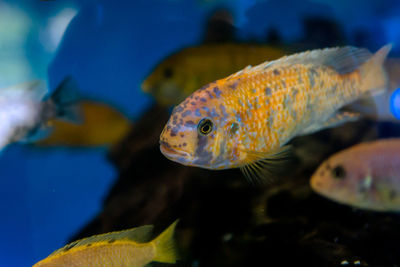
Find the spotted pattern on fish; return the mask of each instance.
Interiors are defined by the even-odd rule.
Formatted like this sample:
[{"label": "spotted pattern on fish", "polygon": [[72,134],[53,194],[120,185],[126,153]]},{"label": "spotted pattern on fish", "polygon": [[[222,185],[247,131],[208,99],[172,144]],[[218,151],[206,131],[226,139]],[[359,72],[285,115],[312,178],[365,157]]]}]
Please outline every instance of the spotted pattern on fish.
[{"label": "spotted pattern on fish", "polygon": [[[166,156],[185,165],[197,166],[213,169],[221,169],[239,167],[246,163],[247,152],[268,153],[278,149],[309,126],[324,122],[334,114],[340,107],[357,99],[373,88],[362,82],[367,78],[360,69],[362,65],[350,72],[346,72],[341,69],[335,69],[334,64],[331,60],[326,65],[318,63],[319,58],[323,59],[326,53],[334,54],[338,49],[318,50],[287,57],[243,70],[205,86],[193,93],[191,100],[195,98],[196,105],[189,105],[184,102],[174,109],[172,116],[167,125],[176,125],[175,115],[183,120],[180,130],[186,133],[184,139],[167,133],[175,131],[166,127],[161,135],[160,142],[178,145],[187,144],[182,152],[164,150]],[[199,123],[205,118],[211,121],[213,127],[210,135],[203,135],[199,133]],[[235,130],[231,131],[232,125],[238,125]],[[381,84],[384,79],[380,77]],[[381,64],[377,69],[382,68]]]},{"label": "spotted pattern on fish", "polygon": [[215,87],[214,86],[213,91],[215,94],[218,99],[221,95],[221,91],[217,88],[219,87]]},{"label": "spotted pattern on fish", "polygon": [[265,95],[267,96],[271,96],[272,92],[271,88],[270,87],[266,87],[265,90]]},{"label": "spotted pattern on fish", "polygon": [[237,88],[238,84],[238,82],[235,82],[229,85],[229,87],[230,89],[235,90]]},{"label": "spotted pattern on fish", "polygon": [[187,111],[183,112],[181,116],[184,117],[185,117],[191,114],[193,112],[190,110],[185,110]]}]

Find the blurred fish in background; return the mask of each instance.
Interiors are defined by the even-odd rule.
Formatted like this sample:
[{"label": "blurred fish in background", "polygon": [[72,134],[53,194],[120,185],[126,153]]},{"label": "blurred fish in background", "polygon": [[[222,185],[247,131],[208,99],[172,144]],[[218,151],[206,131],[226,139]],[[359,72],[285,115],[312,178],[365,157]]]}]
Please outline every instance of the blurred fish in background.
[{"label": "blurred fish in background", "polygon": [[13,142],[21,141],[32,142],[44,137],[50,129],[50,121],[56,119],[65,119],[73,121],[78,121],[77,106],[77,102],[78,98],[75,85],[71,77],[67,77],[49,97],[45,98],[47,90],[44,84],[39,81],[28,82],[11,87],[0,89],[0,149]]},{"label": "blurred fish in background", "polygon": [[123,138],[123,136],[132,128],[132,123],[123,113],[112,107],[112,106],[102,102],[89,100],[82,100],[79,102],[80,108],[80,123],[78,124],[67,121],[59,120],[55,120],[51,122],[52,131],[49,136],[35,143],[35,145],[42,147],[52,147],[56,146],[73,147],[86,147],[109,146],[114,144]]},{"label": "blurred fish in background", "polygon": [[233,25],[233,20],[230,14],[227,10],[222,9],[215,12],[210,18],[207,23],[203,44],[198,45],[185,48],[178,51],[169,56],[156,66],[149,76],[144,80],[141,87],[144,92],[152,94],[158,103],[164,106],[171,106],[176,105],[181,102],[189,95],[202,86],[216,80],[227,76],[247,66],[260,64],[266,60],[272,60],[284,56],[287,52],[287,50],[278,46],[275,46],[252,43],[235,42],[235,33],[236,29]]},{"label": "blurred fish in background", "polygon": [[191,47],[181,50],[162,61],[146,79],[142,85],[142,90],[152,94],[161,105],[168,106],[176,105],[181,102],[188,96],[200,87],[213,81],[227,76],[247,66],[259,64],[266,60],[272,60],[284,56],[286,52],[280,48],[266,45],[231,43],[222,43],[220,44],[205,44],[198,46]]},{"label": "blurred fish in background", "polygon": [[367,143],[362,143],[339,152],[333,155],[323,162],[313,175],[310,181],[311,186],[314,191],[324,196],[337,202],[353,206],[358,208],[379,211],[400,211],[400,139],[386,139]]}]

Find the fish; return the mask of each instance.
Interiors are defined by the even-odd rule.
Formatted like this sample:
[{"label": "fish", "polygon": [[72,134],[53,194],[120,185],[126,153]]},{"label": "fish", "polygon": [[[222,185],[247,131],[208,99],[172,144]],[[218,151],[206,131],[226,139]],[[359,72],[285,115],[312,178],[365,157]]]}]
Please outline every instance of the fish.
[{"label": "fish", "polygon": [[75,241],[55,251],[46,258],[33,265],[33,267],[49,267],[53,266],[62,267],[79,267],[83,266],[87,267],[110,266],[132,266],[139,267],[147,265],[151,262],[174,263],[178,260],[178,255],[175,243],[173,238],[178,219],[167,228],[167,229],[154,239],[150,240],[153,227],[152,224],[126,230],[97,235]]},{"label": "fish", "polygon": [[188,47],[178,51],[161,61],[148,76],[143,82],[141,86],[143,92],[151,94],[155,98],[156,102],[163,106],[175,106],[181,102],[192,93],[202,86],[216,80],[227,76],[249,65],[254,65],[259,64],[267,60],[271,60],[279,58],[285,55],[286,51],[278,47],[265,45],[237,43],[228,42],[226,43],[207,43],[195,46]]},{"label": "fish", "polygon": [[75,123],[68,121],[56,119],[50,122],[52,130],[50,134],[45,138],[34,143],[35,146],[40,147],[51,147],[55,146],[72,147],[87,147],[110,146],[115,144],[124,137],[131,128],[133,124],[125,115],[113,107],[104,103],[92,100],[79,100],[81,123]]},{"label": "fish", "polygon": [[383,47],[373,55],[367,49],[348,46],[313,50],[284,57],[277,60],[263,63],[254,67],[248,67],[227,77],[208,84],[199,89],[174,108],[171,115],[160,136],[160,151],[169,159],[184,165],[193,166],[209,169],[221,169],[240,168],[250,181],[260,181],[269,176],[276,162],[283,162],[290,150],[287,144],[294,137],[308,134],[358,119],[360,114],[340,111],[341,107],[360,98],[380,93],[386,89],[387,79],[383,64],[391,48],[390,44]]},{"label": "fish", "polygon": [[400,211],[400,139],[396,138],[392,138],[359,144],[339,152],[331,156],[321,164],[312,176],[310,180],[310,186],[315,192],[325,197],[334,201],[361,209],[384,212],[396,212]]},{"label": "fish", "polygon": [[65,78],[50,96],[47,95],[47,89],[45,85],[42,81],[36,80],[1,89],[0,94],[0,151],[8,145],[15,142],[33,142],[41,139],[48,135],[50,131],[49,122],[56,118],[68,120],[76,122],[79,120],[79,109],[77,105],[78,93],[73,78],[69,76]]}]

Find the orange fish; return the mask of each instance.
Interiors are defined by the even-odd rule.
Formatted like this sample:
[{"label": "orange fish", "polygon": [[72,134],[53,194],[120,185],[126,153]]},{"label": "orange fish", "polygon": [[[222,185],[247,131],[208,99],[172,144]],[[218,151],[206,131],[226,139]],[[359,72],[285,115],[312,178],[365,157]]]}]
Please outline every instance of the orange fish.
[{"label": "orange fish", "polygon": [[286,143],[296,136],[312,133],[321,129],[338,125],[358,118],[358,114],[338,111],[341,107],[369,94],[383,91],[386,87],[387,81],[383,63],[392,46],[386,45],[373,55],[366,49],[351,47],[331,48],[304,52],[252,67],[248,67],[226,78],[215,81],[199,89],[174,109],[172,115],[160,136],[160,150],[167,158],[185,165],[214,169],[241,168],[248,178],[264,178],[272,160],[278,159],[287,148]]},{"label": "orange fish", "polygon": [[57,120],[53,120],[50,122],[52,129],[51,134],[46,138],[35,143],[37,146],[46,147],[60,146],[73,147],[85,147],[108,146],[115,144],[124,137],[132,126],[132,122],[123,114],[113,107],[105,103],[89,100],[82,100],[79,104],[82,120],[80,124],[72,123],[67,121]]},{"label": "orange fish", "polygon": [[310,183],[313,190],[322,195],[337,202],[351,205],[359,208],[380,211],[400,211],[400,139],[388,139],[360,144],[335,154],[325,161],[312,176]]}]

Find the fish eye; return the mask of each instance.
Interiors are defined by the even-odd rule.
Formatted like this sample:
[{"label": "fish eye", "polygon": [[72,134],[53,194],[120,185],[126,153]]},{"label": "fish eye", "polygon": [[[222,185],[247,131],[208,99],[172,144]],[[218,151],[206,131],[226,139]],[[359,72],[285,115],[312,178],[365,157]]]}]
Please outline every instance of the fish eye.
[{"label": "fish eye", "polygon": [[203,135],[207,135],[211,132],[213,128],[213,124],[211,120],[207,118],[205,118],[201,120],[198,125],[198,130],[199,134]]},{"label": "fish eye", "polygon": [[336,167],[332,169],[332,173],[333,177],[338,179],[342,179],[346,177],[346,172],[344,168],[340,165],[336,166]]},{"label": "fish eye", "polygon": [[166,68],[165,70],[164,68],[164,73],[163,73],[165,78],[171,78],[173,75],[173,70],[170,68]]}]

